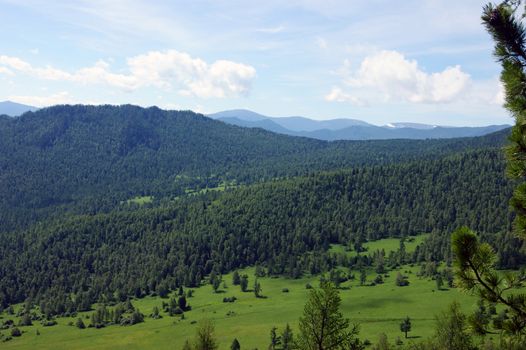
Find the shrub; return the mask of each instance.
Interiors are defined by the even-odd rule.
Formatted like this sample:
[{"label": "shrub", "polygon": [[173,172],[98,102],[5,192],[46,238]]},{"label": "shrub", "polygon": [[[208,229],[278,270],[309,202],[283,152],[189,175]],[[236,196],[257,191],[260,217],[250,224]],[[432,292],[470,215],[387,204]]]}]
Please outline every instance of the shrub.
[{"label": "shrub", "polygon": [[29,314],[30,313],[25,313],[21,318],[19,324],[19,326],[31,326],[32,324],[32,320]]},{"label": "shrub", "polygon": [[395,282],[397,286],[408,286],[409,284],[408,277],[403,275],[399,272],[397,275],[396,280],[396,282]]},{"label": "shrub", "polygon": [[23,334],[22,333],[17,327],[15,327],[11,329],[11,336],[14,337],[19,337]]},{"label": "shrub", "polygon": [[76,324],[77,328],[81,329],[85,329],[85,325],[82,319],[83,318],[78,318],[76,322]]},{"label": "shrub", "polygon": [[283,288],[282,291],[284,293],[289,293],[289,289],[287,288]]}]

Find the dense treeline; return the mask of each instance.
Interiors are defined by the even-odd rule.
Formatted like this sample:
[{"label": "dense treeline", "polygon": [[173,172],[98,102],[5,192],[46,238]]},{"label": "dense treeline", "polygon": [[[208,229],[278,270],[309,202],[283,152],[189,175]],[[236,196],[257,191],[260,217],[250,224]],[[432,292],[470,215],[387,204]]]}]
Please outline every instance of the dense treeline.
[{"label": "dense treeline", "polygon": [[413,141],[407,140],[329,142],[275,134],[264,130],[236,127],[187,111],[164,111],[154,107],[146,109],[133,106],[57,106],[27,113],[19,118],[0,117],[0,231],[22,228],[41,219],[53,216],[59,217],[65,212],[80,214],[91,214],[110,211],[127,199],[142,195],[152,195],[158,199],[178,196],[188,188],[212,187],[222,180],[246,184],[282,177],[304,175],[318,171],[340,169],[360,165],[371,165],[438,157],[470,148],[492,147],[503,144],[507,130],[481,138],[466,139]]},{"label": "dense treeline", "polygon": [[[437,237],[462,225],[468,225],[483,233],[506,232],[509,228],[511,219],[507,204],[511,193],[511,184],[503,180],[504,163],[499,149],[473,151],[436,160],[367,167],[258,184],[204,196],[179,199],[163,207],[71,218],[55,225],[39,224],[24,232],[2,234],[0,274],[0,299],[3,306],[30,298],[37,302],[45,301],[43,307],[53,313],[87,309],[93,301],[124,300],[127,295],[139,296],[165,289],[199,285],[203,277],[211,272],[222,273],[239,267],[258,264],[265,265],[270,273],[297,276],[304,272],[319,273],[331,265],[327,249],[331,243],[353,244],[389,236],[402,236],[434,231]],[[446,256],[445,252],[427,256],[423,247],[418,258],[436,260]]]}]

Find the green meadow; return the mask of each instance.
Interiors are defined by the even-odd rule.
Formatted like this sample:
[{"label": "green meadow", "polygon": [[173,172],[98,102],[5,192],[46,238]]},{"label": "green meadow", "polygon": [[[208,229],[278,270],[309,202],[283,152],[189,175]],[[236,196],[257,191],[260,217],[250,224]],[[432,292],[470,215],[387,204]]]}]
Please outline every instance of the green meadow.
[{"label": "green meadow", "polygon": [[[198,322],[202,319],[210,319],[214,322],[220,349],[229,349],[233,339],[237,337],[243,349],[264,349],[268,347],[270,330],[275,325],[280,331],[288,322],[297,333],[297,324],[307,297],[306,283],[318,287],[319,276],[296,279],[263,277],[258,279],[261,284],[264,298],[256,298],[252,292],[241,292],[239,286],[232,285],[232,275],[224,275],[223,280],[226,284],[215,294],[210,284],[194,289],[193,297],[187,298],[192,310],[185,313],[184,319],[169,316],[162,311],[162,319],[153,319],[148,317],[155,305],[162,310],[161,303],[170,300],[157,297],[147,297],[132,301],[134,306],[146,315],[145,322],[131,326],[112,325],[101,329],[88,328],[80,329],[73,325],[78,317],[82,317],[87,327],[91,312],[81,313],[75,318],[57,318],[58,326],[42,327],[38,321],[33,326],[19,327],[23,332],[22,336],[0,344],[0,348],[7,349],[182,349],[185,340],[193,337]],[[415,276],[420,266],[403,266],[399,270],[389,271],[384,283],[373,286],[360,286],[358,280],[347,281],[341,285],[342,313],[353,322],[360,324],[360,338],[375,342],[379,333],[384,332],[392,343],[399,337],[405,342],[414,341],[431,336],[434,331],[434,317],[454,301],[458,301],[466,313],[475,309],[477,299],[456,289],[436,290],[436,281]],[[410,339],[405,340],[399,329],[400,321],[407,316],[412,319],[412,330],[409,334]],[[399,240],[384,240],[369,244],[370,249],[384,246],[394,250],[399,244]],[[395,279],[398,271],[409,276],[410,285],[405,287],[395,286]],[[254,284],[254,268],[239,271],[249,276],[249,288]],[[232,303],[224,303],[222,298],[234,296],[238,299]],[[377,275],[373,270],[369,272],[368,283]],[[3,319],[14,318],[3,312]],[[3,335],[8,335],[9,330],[2,330]]]},{"label": "green meadow", "polygon": [[[400,246],[400,238],[387,238],[379,240],[367,242],[362,245],[365,251],[360,254],[365,255],[373,252],[377,250],[384,250],[387,254],[391,251],[396,251]],[[424,242],[424,241],[430,234],[420,234],[422,235],[408,237],[404,243],[406,252],[410,253],[413,252],[418,245]],[[352,250],[347,250],[347,247],[342,245],[336,244],[331,246],[330,251],[334,253],[341,253],[346,252],[350,256],[355,256],[357,255],[356,251]]]},{"label": "green meadow", "polygon": [[153,196],[138,196],[131,199],[127,200],[127,204],[133,204],[142,205],[152,203],[154,198]]}]

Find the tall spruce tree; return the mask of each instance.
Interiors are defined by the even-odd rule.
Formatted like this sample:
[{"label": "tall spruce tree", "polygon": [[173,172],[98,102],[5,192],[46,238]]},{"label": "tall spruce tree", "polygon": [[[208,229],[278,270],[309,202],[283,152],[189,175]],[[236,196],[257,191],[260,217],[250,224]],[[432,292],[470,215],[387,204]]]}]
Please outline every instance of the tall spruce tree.
[{"label": "tall spruce tree", "polygon": [[[505,106],[516,119],[509,138],[510,142],[506,149],[508,175],[518,182],[510,203],[515,210],[514,231],[519,238],[526,239],[526,70],[526,29],[524,25],[524,17],[519,15],[518,10],[523,3],[519,1],[505,1],[499,5],[489,4],[484,7],[482,17],[483,23],[495,42],[494,56],[502,65],[501,79],[505,93]],[[513,273],[500,274],[495,269],[496,255],[490,245],[480,242],[474,232],[465,227],[453,232],[452,248],[456,258],[456,273],[460,286],[468,290],[477,292],[481,298],[490,302],[504,305],[510,312],[510,317],[504,321],[501,328],[510,343],[524,342],[526,335],[526,295],[506,292],[520,284],[525,278]]]}]

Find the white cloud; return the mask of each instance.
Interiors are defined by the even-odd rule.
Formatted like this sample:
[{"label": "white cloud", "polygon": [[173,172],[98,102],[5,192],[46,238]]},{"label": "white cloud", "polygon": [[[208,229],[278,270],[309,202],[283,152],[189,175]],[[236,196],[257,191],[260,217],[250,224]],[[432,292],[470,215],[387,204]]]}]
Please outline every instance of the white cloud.
[{"label": "white cloud", "polygon": [[0,67],[0,74],[13,75],[15,74],[9,69],[5,67]]},{"label": "white cloud", "polygon": [[125,91],[133,91],[143,87],[153,86],[164,89],[178,88],[182,94],[205,98],[215,97],[220,98],[233,96],[246,95],[250,92],[252,80],[256,77],[256,70],[251,66],[245,64],[224,60],[219,60],[210,64],[199,58],[193,58],[189,54],[171,50],[162,52],[155,51],[129,58],[127,62],[129,74],[119,74],[111,72],[109,63],[101,60],[91,67],[82,68],[72,73],[51,67],[35,67],[17,57],[0,56],[0,72],[11,69],[46,80],[55,80],[68,81],[86,84],[103,84],[119,88]]},{"label": "white cloud", "polygon": [[150,52],[127,60],[132,76],[136,78],[139,84],[152,85],[164,88],[171,87],[175,80],[182,88],[181,92],[186,95],[192,95],[203,98],[212,97],[223,97],[245,95],[249,93],[252,81],[255,77],[256,71],[252,66],[225,60],[219,60],[209,64],[198,58],[193,58],[186,53],[181,53],[175,50],[171,50],[164,52]]},{"label": "white cloud", "polygon": [[340,92],[339,96],[347,96],[332,100],[337,101],[346,100],[351,101],[351,97],[368,95],[368,99],[391,101],[402,101],[416,103],[448,103],[453,102],[463,97],[468,89],[471,81],[470,76],[461,70],[460,66],[448,67],[441,72],[427,73],[421,69],[416,61],[407,59],[401,53],[394,51],[381,51],[365,57],[356,71],[352,71],[348,60],[344,60],[344,65],[338,72],[342,77],[342,82],[350,88],[350,92]]},{"label": "white cloud", "polygon": [[16,95],[8,96],[8,100],[14,101],[15,102],[38,107],[43,107],[53,105],[62,104],[75,103],[71,97],[68,92],[63,91],[49,96],[27,96]]},{"label": "white cloud", "polygon": [[364,59],[355,75],[347,78],[348,84],[353,87],[373,88],[382,93],[389,98],[401,98],[411,102],[430,103],[450,102],[460,95],[467,86],[470,79],[469,75],[463,72],[459,66],[448,67],[442,72],[429,74],[421,70],[415,60],[408,60],[401,54],[395,51],[382,51]]},{"label": "white cloud", "polygon": [[333,87],[331,91],[325,96],[325,100],[331,102],[349,102],[354,105],[361,106],[365,106],[366,104],[364,101],[357,97],[343,91],[341,88],[337,87]]}]

